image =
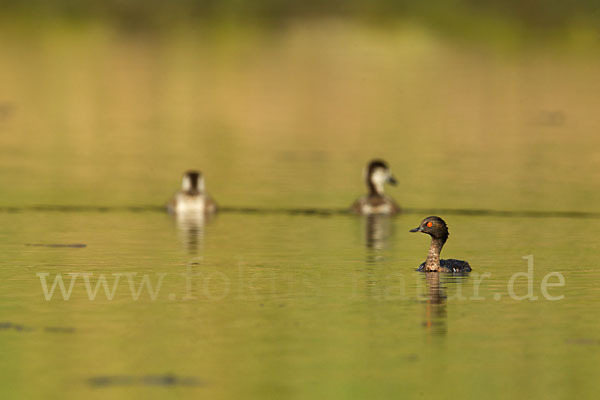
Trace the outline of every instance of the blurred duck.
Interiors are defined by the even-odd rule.
[[[167,206],[169,212],[178,214],[182,213],[211,214],[216,212],[218,206],[205,190],[204,179],[200,171],[191,170],[184,173],[182,181],[182,187],[169,202]]]
[[[440,253],[449,235],[449,232],[445,221],[436,216],[431,216],[424,219],[418,227],[409,231],[412,232],[421,232],[430,235],[432,239],[429,251],[425,262],[420,265],[418,271],[433,272],[467,272],[471,271],[471,267],[466,261],[451,259],[440,260]]]
[[[373,214],[394,214],[399,212],[400,208],[393,199],[384,194],[384,184],[389,183],[396,186],[397,182],[393,176],[390,169],[385,161],[376,159],[369,162],[366,168],[365,175],[368,194],[361,197],[351,206],[351,210],[355,213],[368,215]]]

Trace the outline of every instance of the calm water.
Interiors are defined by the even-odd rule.
[[[0,84],[0,383],[2,398],[395,398],[519,398],[552,399],[591,398],[598,392],[600,341],[597,238],[600,233],[600,160],[597,110],[600,90],[598,54],[539,49],[493,50],[477,45],[448,43],[416,28],[379,31],[334,24],[300,25],[271,36],[256,32],[182,32],[159,38],[123,37],[101,28],[66,28],[1,35]],[[339,212],[363,192],[361,169],[373,155],[387,158],[401,184],[388,190],[409,211],[395,218],[361,218]],[[204,169],[209,191],[226,210],[211,220],[175,219],[160,210],[178,184],[181,172],[191,167]],[[468,260],[475,271],[468,276],[428,276],[414,271],[427,253],[428,237],[407,232],[432,212],[446,218],[452,235],[442,255]],[[528,271],[528,256],[533,255],[532,301],[511,298],[508,285],[513,274]],[[542,292],[542,279],[555,271],[565,283]],[[65,301],[58,286],[47,302],[46,295],[59,273],[70,296]],[[528,294],[527,278],[520,276],[513,285],[516,296]],[[103,287],[89,299],[100,277],[105,276],[109,300]],[[468,212],[473,209],[507,211],[503,213]]]

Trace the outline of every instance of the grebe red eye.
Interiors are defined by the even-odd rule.
[[[433,223],[431,222],[429,222],[425,225],[427,225],[427,227],[432,227]]]

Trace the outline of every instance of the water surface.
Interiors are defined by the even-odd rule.
[[[106,29],[74,27],[0,36],[4,56],[0,61],[0,215],[0,381],[3,398],[393,398],[591,398],[598,390],[600,342],[596,237],[600,234],[598,130],[598,55],[533,49],[504,52],[449,42],[418,29],[373,30],[337,24],[297,25],[271,37],[258,32],[176,33],[166,37],[122,37]],[[341,212],[363,191],[361,169],[374,156],[387,158],[401,184],[388,192],[408,211],[395,218],[362,218]],[[210,221],[171,217],[161,207],[178,186],[181,172],[193,166],[204,170],[208,189],[225,210]],[[429,239],[407,231],[434,212],[447,220],[451,234],[443,255],[468,260],[475,271],[468,276],[429,276],[413,271],[425,258]],[[112,301],[101,287],[91,301],[83,274],[75,278],[69,300],[63,300],[59,286],[47,302],[41,280],[50,287],[58,273],[69,290],[70,273],[86,274],[91,289],[105,276]],[[510,298],[507,286],[513,274],[528,271],[528,255],[533,255],[533,301]],[[564,277],[564,286],[548,287],[548,296],[564,296],[563,300],[549,301],[540,288],[545,275],[555,272]],[[513,287],[518,297],[528,293],[527,278],[519,277]],[[144,276],[154,289],[138,291]]]

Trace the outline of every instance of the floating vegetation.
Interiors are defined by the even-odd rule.
[[[80,243],[68,244],[43,244],[29,243],[25,246],[32,247],[40,247],[61,248],[84,248],[88,246],[85,244]]]
[[[29,332],[36,331],[36,328],[35,328],[20,324],[16,324],[11,322],[0,322],[0,331],[8,331],[10,330],[18,332]],[[43,330],[44,332],[53,333],[73,333],[77,330],[73,327],[64,326],[66,327],[56,326],[50,326],[48,327],[44,327]]]
[[[109,375],[97,376],[89,378],[88,382],[91,386],[98,387],[123,386],[200,386],[204,383],[196,377],[182,377],[171,374],[166,374],[164,375],[144,375],[140,376],[122,375]]]

